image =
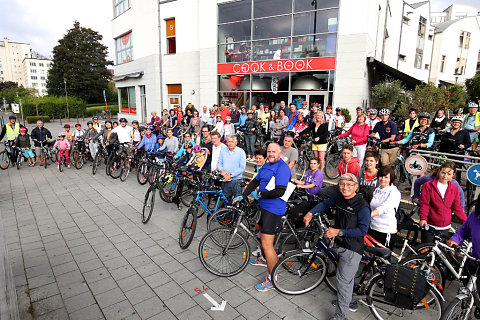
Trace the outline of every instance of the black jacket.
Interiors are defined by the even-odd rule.
[[[435,117],[433,120],[430,125],[431,128],[435,129],[439,128],[440,130],[444,130],[446,126],[447,122],[447,117],[445,116],[441,122],[439,122],[435,121]]]
[[[450,131],[446,132],[442,137],[439,150],[441,152],[450,153],[454,153],[463,151],[467,149],[471,146],[472,142],[470,140],[470,136],[467,130],[459,130],[454,136]],[[457,147],[462,144],[464,145],[464,149],[462,150]]]
[[[238,109],[237,108],[234,112],[233,109],[230,114],[231,119],[231,123],[235,124],[239,122],[240,113]]]
[[[250,130],[252,129],[256,129],[257,125],[257,121],[254,119],[249,119],[247,118],[243,127],[245,130],[245,134],[248,135],[253,135],[257,132]]]
[[[40,147],[41,145],[41,143],[39,143],[43,140],[44,141],[48,139],[52,139],[52,136],[50,131],[44,127],[43,126],[40,130],[37,125],[32,131],[31,134],[32,141],[33,139],[34,141],[34,146],[36,147]],[[34,140],[38,140],[39,141],[36,141]]]
[[[327,123],[325,123],[321,124],[317,130],[315,130],[316,126],[315,122],[311,122],[309,126],[298,134],[301,136],[310,132],[313,140],[312,143],[315,144],[325,144],[327,143],[328,133],[328,127]],[[319,138],[318,142],[314,139]]]

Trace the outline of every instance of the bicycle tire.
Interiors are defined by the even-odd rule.
[[[77,150],[76,149],[73,153],[73,161],[72,161],[75,167],[75,168],[80,169],[81,167],[78,163],[80,158],[81,158],[80,152]]]
[[[198,252],[201,264],[211,273],[217,276],[224,277],[229,277],[238,274],[245,269],[249,262],[249,259],[251,252],[249,245],[245,237],[238,233],[232,233],[233,230],[229,228],[217,228],[206,233],[199,243]],[[216,267],[211,263],[215,262],[215,259],[210,260],[211,256],[216,253],[219,260],[226,262],[221,264],[222,269]],[[234,249],[230,247],[225,251],[227,244],[231,239],[233,237],[232,241],[242,243]],[[233,269],[226,266],[236,258],[239,261]]]
[[[98,166],[100,163],[100,158],[101,156],[99,152],[97,152],[97,155],[96,153],[95,158],[92,164],[92,174],[95,175],[97,171],[98,167]]]
[[[196,187],[192,186],[185,186],[180,197],[180,199],[183,205],[187,207],[191,206],[191,205],[194,201],[196,197],[196,195],[198,191]]]
[[[442,290],[445,288],[445,283],[446,277],[443,269],[437,260],[433,264],[432,270],[429,265],[431,257],[426,255],[418,255],[409,259],[405,259],[402,263],[402,265],[412,268],[419,268],[422,270],[428,271],[430,275],[430,282],[438,287]]]
[[[380,301],[385,298],[384,287],[384,274],[378,273],[372,277],[367,286],[366,291],[366,302],[373,316],[378,320],[399,318],[406,319],[440,319],[442,315],[443,305],[443,300],[438,291],[431,287],[424,299],[417,305],[416,309],[412,310],[399,308],[387,301]],[[437,308],[436,314],[430,314],[434,312],[433,307]],[[398,316],[395,315],[396,312]]]
[[[286,294],[295,295],[303,294],[311,291],[318,287],[324,280],[327,272],[327,267],[325,259],[321,254],[316,254],[313,261],[313,251],[309,250],[298,250],[289,253],[277,262],[272,271],[271,275],[272,279],[278,279],[278,281],[273,281],[273,285],[278,291]]]
[[[167,175],[164,175],[159,181],[160,186],[159,189],[159,193],[162,200],[168,203],[171,203],[176,192],[176,190],[178,186],[178,177],[174,174],[176,173],[171,173]]]
[[[140,166],[137,172],[137,181],[140,185],[144,185],[146,184],[148,180],[147,176],[148,172],[148,167],[147,163],[143,162]]]
[[[10,164],[10,158],[8,153],[5,149],[4,151],[0,152],[0,169],[4,170],[8,169],[8,168]]]
[[[122,168],[122,160],[121,156],[117,156],[114,156],[109,164],[109,171],[110,175],[113,179],[117,179],[120,177]]]
[[[277,253],[282,254],[303,249],[313,249],[318,240],[322,235],[319,231],[311,228],[300,228],[295,230],[294,229],[295,233],[291,233],[284,237],[284,238],[280,243],[277,249]]]
[[[147,177],[150,184],[154,183],[160,175],[159,174],[159,169],[155,166],[151,166],[148,171]]]
[[[338,178],[339,174],[338,173],[338,165],[340,161],[340,156],[337,154],[332,154],[334,155],[329,155],[325,164],[324,172],[326,176],[330,179],[334,179]]]
[[[131,161],[128,159],[124,161],[121,171],[120,178],[120,179],[123,183],[127,178],[131,169]]]
[[[46,153],[42,150],[41,157],[42,160],[44,165],[44,167],[46,170],[48,165],[47,161],[48,157]]]
[[[149,221],[152,215],[154,207],[155,199],[155,188],[151,186],[146,192],[143,206],[142,211],[142,223],[145,224]]]
[[[461,298],[458,297],[458,296],[454,298],[446,308],[442,315],[441,320],[448,320],[465,319],[469,319],[470,312],[474,309],[473,307],[468,310],[469,309],[465,307],[470,304],[470,301],[464,301],[467,299],[472,299],[472,295],[466,295]],[[460,311],[460,314],[458,315],[455,314],[455,310],[456,312]],[[457,308],[461,309],[457,311]]]
[[[52,150],[50,150],[49,153],[49,157],[53,164],[54,163],[58,161],[58,153]]]
[[[232,228],[235,221],[235,218],[238,213],[236,209],[229,207],[225,208],[221,208],[214,212],[209,217],[207,224],[207,231],[209,231],[217,228],[222,227]]]
[[[192,242],[194,237],[197,225],[197,208],[192,206],[187,211],[185,215],[182,220],[180,228],[179,237],[179,244],[182,249],[187,249]]]
[[[16,166],[17,170],[20,170],[22,160],[23,154],[22,156],[21,151],[18,152],[20,152],[17,156]]]
[[[308,164],[308,160],[304,154],[303,153],[299,156],[298,160],[296,173],[297,175],[300,174],[301,176],[300,180],[303,179],[307,170]],[[293,177],[291,177],[296,179],[298,177]]]
[[[62,156],[62,159],[58,162],[58,166],[59,172],[63,172],[64,166],[64,161]]]

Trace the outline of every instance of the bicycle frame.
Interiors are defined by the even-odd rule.
[[[394,253],[392,250],[391,254],[396,258],[398,264],[404,257],[404,253],[406,249],[410,250],[412,253],[416,255],[417,253],[408,243],[408,239],[404,239],[404,243],[403,244],[402,249],[399,254]],[[371,235],[368,234],[364,236],[364,242],[369,246],[373,247],[388,248],[382,244],[371,236]]]
[[[216,191],[218,190],[214,190],[210,191],[198,191],[195,200],[195,202],[200,204],[209,215],[213,215],[214,212],[218,210],[218,207],[220,203],[220,200],[224,200],[226,204],[227,202],[228,204],[228,200],[224,195],[222,190]],[[219,196],[217,199],[213,212],[210,211],[208,207],[202,199],[200,196],[204,194],[218,194]]]
[[[446,250],[454,251],[454,249],[443,243],[437,240],[434,247],[432,249],[427,255],[431,258],[429,266],[431,269],[433,266],[436,258],[436,254],[440,258],[442,262],[448,269],[453,275],[456,279],[460,279],[462,276],[464,267],[468,257],[467,255],[464,255],[459,268],[458,273],[448,259],[439,247]],[[466,251],[469,252],[472,246],[472,242],[469,242]]]

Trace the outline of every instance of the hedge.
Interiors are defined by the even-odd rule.
[[[86,108],[85,115],[87,117],[89,117],[106,110],[105,106],[97,106],[99,105],[91,107]],[[117,114],[119,110],[118,105],[110,105],[109,104],[108,109],[112,115],[113,115]]]
[[[22,102],[24,116],[37,116],[37,110],[39,115],[52,116],[56,118],[65,117],[67,110],[65,97],[61,96],[46,96],[42,97],[31,97],[25,98]],[[68,102],[70,117],[81,116],[85,113],[85,103],[81,99],[71,96],[68,97]]]
[[[27,116],[26,119],[27,122],[30,123],[35,123],[39,120],[42,120],[44,122],[50,122],[50,117],[48,116]]]

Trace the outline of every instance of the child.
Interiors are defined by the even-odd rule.
[[[85,130],[84,132],[81,128],[81,124],[77,123],[75,126],[75,130],[72,135],[73,142],[75,147],[83,153],[85,149],[85,143],[84,145],[85,135]]]
[[[277,143],[280,139],[283,133],[283,129],[279,129],[282,125],[280,122],[280,118],[281,117],[277,116],[274,118],[274,122],[271,122],[270,125],[270,131],[272,138],[273,141]]]
[[[186,165],[190,160],[192,156],[193,152],[193,146],[191,143],[187,143],[185,146],[186,152],[177,162],[178,166],[181,167]]]
[[[146,128],[146,133],[143,137],[141,141],[138,145],[137,147],[138,149],[142,148],[143,145],[145,150],[145,151],[150,152],[150,151],[154,151],[155,149],[157,138],[153,132],[153,126],[151,125],[147,125]]]
[[[201,170],[206,159],[205,155],[205,151],[203,151],[200,145],[196,145],[193,149],[194,154],[195,154],[191,159],[188,164],[192,169],[197,171],[200,170]]]
[[[66,137],[66,138],[71,145],[73,142],[73,134],[71,130],[70,124],[65,124],[64,126]]]
[[[26,158],[27,158],[29,162],[29,166],[31,167],[35,166],[35,159],[32,149],[31,151],[30,135],[26,133],[27,129],[23,127],[19,129],[20,135],[16,138],[15,142],[15,146],[22,149]]]
[[[59,139],[56,141],[53,147],[54,151],[58,146],[59,151],[58,158],[58,167],[63,154],[65,156],[67,167],[70,168],[69,155],[70,144],[66,138],[65,139],[66,136],[64,132],[62,132],[58,134]]]
[[[225,119],[226,123],[224,125],[224,132],[225,140],[229,135],[234,134],[235,134],[235,129],[234,124],[231,123],[231,117],[229,116],[228,115]]]

